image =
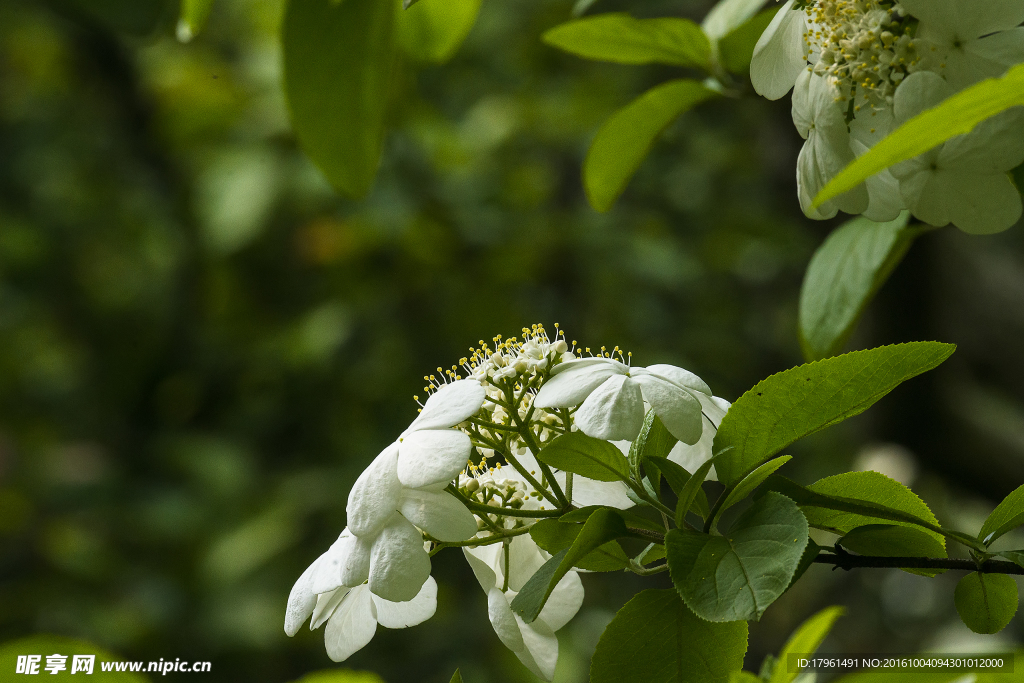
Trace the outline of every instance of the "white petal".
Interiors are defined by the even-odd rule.
[[[657,364],[642,368],[632,369],[631,376],[645,373],[657,376],[669,381],[681,387],[710,396],[712,393],[710,388],[700,377],[689,371],[679,367],[665,364]]]
[[[300,576],[291,589],[287,603],[284,630],[288,636],[294,636],[308,616],[312,613],[317,601],[317,596],[312,590],[312,580],[317,568],[319,557]]]
[[[1024,159],[1024,108],[1016,107],[981,122],[971,133],[952,138],[939,149],[938,167],[972,172],[976,175],[990,175],[1008,171],[1018,166]]]
[[[969,49],[973,54],[996,63],[1001,64],[1005,67],[1024,61],[1024,27],[1020,27],[994,34],[973,42],[969,45]]]
[[[896,125],[901,125],[918,114],[937,105],[952,94],[950,87],[944,79],[936,73],[925,71],[910,74],[896,89],[893,105]]]
[[[947,192],[951,189],[956,192],[955,182],[951,187],[949,180],[943,176],[950,172],[939,171],[924,165],[916,172],[910,173],[900,179],[900,189],[908,207],[916,218],[937,227],[947,225],[951,219],[947,204]],[[931,157],[937,157],[937,152],[933,152]],[[906,162],[908,168],[911,162]],[[912,162],[923,158],[919,157]],[[904,167],[899,170],[903,173]]]
[[[376,630],[377,624],[369,591],[363,585],[349,592],[342,601],[328,622],[325,631],[325,645],[328,656],[335,662],[343,661],[370,642]]]
[[[692,444],[699,440],[702,432],[701,411],[701,404],[695,395],[673,383],[653,375],[638,375],[635,380],[640,384],[644,399],[649,403],[668,431],[676,438],[685,443]],[[696,394],[706,396],[708,394]]]
[[[638,435],[643,425],[644,415],[643,397],[639,384],[624,375],[614,375],[593,390],[574,415],[575,424],[584,434],[596,438],[608,440],[634,440]]]
[[[485,388],[475,379],[463,379],[444,385],[429,397],[419,415],[410,426],[407,432],[425,429],[444,429],[453,427],[479,412],[486,396]]]
[[[805,30],[804,11],[793,8],[795,0],[789,0],[779,11],[760,38],[754,49],[750,70],[750,76],[754,88],[757,93],[771,100],[781,99],[792,88],[800,72],[808,65],[804,57],[806,45],[803,35]]]
[[[621,509],[628,509],[637,505],[628,495],[625,483],[618,481],[606,482],[594,480],[578,475],[574,475],[573,482],[572,503],[578,507],[585,507],[595,505],[601,505]],[[555,477],[564,491],[565,487],[565,472],[556,472]]]
[[[530,624],[525,623],[517,614],[515,618],[521,631],[524,647],[521,651],[514,652],[520,661],[537,676],[547,681],[553,680],[558,656],[558,641],[552,630],[544,623],[536,620]]]
[[[466,467],[468,459],[472,451],[472,446],[469,436],[462,432],[451,429],[420,430],[407,434],[400,443],[397,470],[398,479],[405,487],[438,490],[442,489]]]
[[[713,396],[709,398],[697,395],[700,400],[703,414],[709,419],[716,430],[720,425],[722,420],[727,412],[731,407],[731,403],[723,398]]]
[[[710,420],[703,417],[703,433],[700,439],[696,444],[688,445],[681,442],[677,443],[668,454],[668,459],[678,464],[692,474],[702,465],[710,459],[713,453],[713,442],[717,430]],[[713,467],[709,473],[708,480],[717,481],[717,475]]]
[[[956,195],[950,198],[950,218],[952,223],[965,232],[972,234],[991,234],[1003,231],[1015,225],[1022,215],[1021,195],[1007,174],[981,176],[971,173],[960,174]]]
[[[333,615],[337,608],[345,597],[353,588],[343,586],[317,596],[316,606],[313,612],[310,625],[310,630],[316,630]]]
[[[566,362],[555,367],[551,376],[544,383],[535,398],[534,404],[539,408],[563,408],[576,406],[583,402],[594,390],[610,377],[617,375],[624,375],[629,371],[626,365],[612,359],[596,358],[585,358]]]
[[[527,535],[514,537],[509,546],[509,580],[508,585],[510,590],[519,591],[542,565],[546,562],[549,556],[543,553],[531,536]],[[504,559],[501,555],[498,560],[503,563]]]
[[[473,548],[467,547],[463,549],[464,554],[474,574],[484,591],[488,592],[497,585],[497,576],[494,570],[492,569],[488,560],[480,556],[482,552],[492,547],[490,546],[481,546]]]
[[[422,535],[412,524],[396,512],[374,542],[371,551],[371,561],[369,579],[369,588],[375,595],[394,602],[411,601],[418,593],[429,576],[431,566],[428,553],[424,550]]]
[[[401,494],[402,486],[397,475],[399,449],[397,444],[392,444],[383,450],[359,477],[350,491],[347,506],[347,519],[349,531],[360,536],[374,536],[381,528],[396,508]]]
[[[414,626],[427,620],[433,616],[436,610],[437,585],[433,577],[428,577],[427,581],[413,600],[405,602],[390,602],[372,594],[372,599],[376,608],[377,623],[387,628],[398,629]]]
[[[329,592],[342,585],[351,587],[361,584],[366,580],[369,563],[370,542],[353,535],[346,529],[320,560],[311,587],[314,593],[319,594]]]
[[[497,586],[488,591],[488,615],[492,625],[499,639],[508,648],[516,653],[525,650],[521,629],[505,595]]]
[[[443,542],[455,542],[467,540],[475,535],[478,530],[475,516],[458,499],[446,492],[434,492],[411,489],[406,489],[399,506],[399,510],[404,517],[431,536]]]
[[[578,572],[570,571],[561,579],[552,592],[537,618],[555,632],[560,629],[574,617],[581,607],[584,596],[584,590]]]
[[[791,100],[791,116],[798,133],[806,140],[814,123],[815,109],[811,95],[812,73],[811,69],[803,69],[796,79]]]

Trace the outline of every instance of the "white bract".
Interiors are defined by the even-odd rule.
[[[864,185],[815,209],[810,205],[820,189],[843,168],[908,118],[897,111],[918,113],[982,79],[1003,74],[1009,66],[1024,61],[1024,4],[1014,0],[791,0],[782,7],[756,45],[751,66],[751,80],[758,94],[777,100],[793,89],[793,119],[806,141],[796,167],[800,205],[810,218],[832,218],[840,210],[878,221],[892,220],[905,208],[923,221],[940,227],[951,222],[967,232],[995,232],[1010,227],[1021,216],[1007,188],[1013,187],[1004,173],[1024,161],[1024,154],[1013,141],[1021,138],[1019,127],[995,123],[978,136],[972,133],[947,143],[945,155],[936,150],[914,161],[920,166],[940,171],[938,180],[907,171],[879,173]],[[999,159],[994,164],[981,164],[986,154]],[[941,192],[945,199],[938,206],[933,201]],[[964,200],[949,200],[947,192]],[[918,74],[928,74],[933,77],[913,78]]]
[[[529,536],[517,536],[506,546],[499,544],[464,549],[464,553],[481,587],[487,595],[489,619],[499,638],[532,673],[548,681],[553,679],[558,653],[558,642],[555,633],[573,618],[582,604],[584,592],[579,576],[575,571],[568,572],[555,587],[537,618],[529,624],[511,610],[510,603],[533,574],[550,556],[539,548]],[[504,573],[507,559],[508,571],[507,582]]]
[[[528,535],[538,519],[559,517],[574,508],[593,506],[626,509],[641,503],[671,512],[636,481],[598,481],[547,466],[538,454],[557,437],[577,431],[612,443],[626,456],[650,408],[680,442],[668,456],[692,472],[710,457],[715,432],[730,404],[716,397],[698,376],[675,366],[629,367],[619,350],[581,359],[559,334],[552,341],[540,325],[523,330],[523,340],[494,337],[492,346],[482,343],[456,368],[426,377],[428,397],[415,421],[375,458],[352,486],[347,503],[348,525],[333,545],[304,571],[290,592],[284,630],[292,636],[308,618],[312,629],[325,624],[325,644],[330,658],[340,662],[370,642],[378,625],[400,629],[429,619],[436,607],[436,584],[430,575],[432,554],[451,544],[461,546],[487,596],[490,619],[501,641],[535,674],[551,681],[559,653],[555,633],[577,613],[584,590],[575,570],[560,580],[535,621],[527,624],[511,610],[510,602],[550,556]]]

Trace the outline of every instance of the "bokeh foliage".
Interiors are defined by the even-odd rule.
[[[799,287],[808,259],[833,225],[807,222],[794,202],[793,171],[799,143],[786,106],[753,99],[708,102],[671,125],[613,210],[599,215],[587,205],[579,170],[590,141],[609,114],[680,70],[590,63],[545,47],[539,36],[571,15],[569,0],[486,3],[466,42],[446,66],[400,65],[381,171],[365,200],[341,199],[301,152],[292,133],[281,87],[280,1],[226,0],[216,3],[201,35],[186,46],[174,40],[175,16],[141,1],[131,15],[103,10],[121,3],[0,1],[0,577],[0,641],[42,632],[89,639],[130,658],[212,660],[218,680],[280,682],[329,666],[319,632],[287,639],[280,628],[289,585],[344,526],[344,497],[354,477],[412,418],[421,375],[455,362],[470,344],[536,321],[560,322],[571,337],[593,347],[621,345],[644,363],[669,362],[691,368],[728,399],[801,358],[796,325]],[[806,483],[859,462],[916,463],[915,489],[946,522],[975,528],[995,501],[1024,481],[1023,251],[1020,228],[992,238],[970,238],[950,228],[919,237],[848,348],[929,338],[959,344],[948,365],[897,390],[864,416],[802,444],[790,475]],[[833,574],[816,566],[803,578],[814,586],[782,599],[752,630],[748,670],[815,609],[839,601],[849,609],[832,636],[836,648],[911,650],[960,638],[952,599],[952,584],[933,587],[900,572]],[[448,680],[457,665],[472,682],[529,680],[486,623],[485,602],[458,553],[448,551],[434,561],[440,585],[438,615],[424,628],[383,632],[349,663],[392,680]],[[585,680],[589,655],[610,615],[641,588],[664,588],[668,578],[586,577],[587,604],[562,640],[561,682]],[[702,19],[711,3],[600,1],[600,10]]]

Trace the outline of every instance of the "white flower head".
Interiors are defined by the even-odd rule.
[[[615,441],[635,439],[641,430],[647,401],[672,435],[684,443],[693,444],[700,439],[702,428],[700,394],[711,395],[711,391],[699,377],[683,369],[668,365],[656,365],[645,368],[631,367],[611,357],[596,357],[568,361],[555,367],[550,378],[539,390],[534,404],[542,408],[567,408],[579,406],[574,416],[575,424],[587,436]]]
[[[464,549],[465,555],[477,579],[488,598],[488,616],[499,638],[532,673],[547,681],[552,681],[558,656],[558,643],[555,633],[575,615],[582,604],[584,593],[578,574],[574,571],[568,572],[557,584],[537,618],[529,624],[511,610],[510,603],[533,574],[549,557],[527,534],[513,538],[507,549],[501,544]],[[509,573],[507,583],[504,573],[506,551],[508,555]]]

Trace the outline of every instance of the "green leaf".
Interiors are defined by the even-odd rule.
[[[712,458],[701,465],[678,494],[678,499],[675,522],[677,527],[683,528],[686,514],[693,506],[695,501],[702,496],[706,496],[703,491],[702,486],[710,470],[714,465],[716,459]],[[704,518],[708,518],[705,513]]]
[[[454,673],[449,683],[464,683],[459,669],[457,669]]]
[[[786,590],[788,591],[806,572],[814,562],[815,558],[820,554],[822,547],[809,538],[808,542],[802,554],[796,570]]]
[[[943,540],[936,538],[934,533],[916,527],[897,525],[872,524],[855,528],[842,537],[838,542],[845,549],[863,555],[885,557],[947,557],[946,549]],[[912,569],[905,569],[906,572],[927,576],[934,576],[942,573],[946,570]]]
[[[686,484],[691,480],[692,476],[685,468],[666,458],[650,458],[645,461],[645,468],[652,469],[665,477],[673,491],[679,497],[686,488]],[[696,495],[693,499],[689,510],[700,516],[702,519],[706,519],[710,513],[707,497],[702,488],[698,487],[694,490]]]
[[[651,89],[615,113],[602,125],[594,139],[583,165],[583,177],[586,193],[593,208],[601,212],[608,212],[647,155],[657,137],[677,116],[718,94],[696,81],[683,79],[670,81]]]
[[[732,33],[749,22],[765,4],[767,0],[720,0],[708,13],[702,23],[702,27],[704,31],[712,41],[717,40]]]
[[[637,472],[645,459],[651,457],[666,458],[673,447],[678,441],[664,426],[652,409],[647,412],[640,434],[631,445],[628,458],[633,470]]]
[[[808,524],[796,504],[780,494],[768,492],[747,509],[724,536],[710,536],[693,531],[674,529],[666,537],[667,556],[672,580],[687,606],[702,618],[716,622],[759,619],[766,608],[788,588],[799,564],[808,540]]]
[[[911,492],[909,497],[898,489],[908,489],[878,473],[854,472],[827,478],[814,484],[822,489],[848,491],[865,498],[858,498],[834,495],[806,488],[779,475],[772,475],[761,489],[779,492],[798,503],[807,515],[811,525],[842,535],[858,526],[888,521],[925,528],[940,536],[952,538],[972,548],[984,550],[983,546],[971,536],[942,528],[924,503]],[[887,500],[896,497],[900,510],[875,501],[872,497]],[[873,491],[870,485],[875,482],[881,482],[879,491]],[[852,488],[844,489],[845,484],[852,484]],[[922,512],[923,516],[907,510]],[[860,479],[852,482],[845,478]]]
[[[559,517],[559,521],[579,523],[586,522],[594,512],[601,510],[610,510],[619,516],[627,523],[634,527],[661,532],[665,529],[661,521],[656,522],[641,515],[636,509],[622,510],[604,506],[594,505],[573,510]]]
[[[730,673],[729,683],[762,683],[762,679],[755,674],[745,671],[734,671]]]
[[[732,447],[716,458],[716,470],[720,481],[727,486],[733,485],[746,473],[798,439],[861,413],[904,381],[937,366],[953,353],[955,346],[936,342],[914,342],[855,352],[803,365],[774,375],[760,382],[737,400],[723,418],[714,442],[714,452]]]
[[[1013,562],[1019,566],[1024,567],[1024,550],[1016,550],[1014,551],[1002,551],[997,554]]]
[[[1024,486],[1020,486],[1009,494],[995,509],[988,517],[983,525],[978,537],[987,547],[997,539],[1009,531],[1024,524]]]
[[[544,42],[561,50],[589,59],[635,65],[657,63],[679,66],[709,67],[711,57],[711,44],[700,26],[689,20],[677,18],[636,19],[624,13],[608,13],[571,21],[552,28],[543,35]]]
[[[583,525],[547,519],[539,521],[530,528],[530,534],[539,547],[553,555],[571,546],[583,529]],[[609,541],[586,555],[576,562],[575,567],[586,570],[600,572],[621,570],[629,565],[629,559],[617,541]]]
[[[537,454],[537,459],[556,468],[601,481],[629,481],[629,462],[619,449],[607,441],[587,436],[579,432],[575,432],[557,437]]]
[[[824,609],[805,621],[789,639],[779,654],[778,663],[774,670],[769,683],[791,683],[797,676],[799,672],[789,673],[789,667],[787,661],[790,654],[799,655],[811,654],[815,652],[833,627],[835,622],[845,611],[843,607],[833,606]]]
[[[179,20],[176,33],[178,38],[181,42],[188,42],[204,28],[213,4],[213,0],[182,0]]]
[[[0,645],[0,671],[4,677],[14,681],[22,677],[15,675],[18,655],[41,655],[38,674],[46,680],[55,680],[66,679],[72,681],[83,678],[91,683],[146,683],[152,679],[139,673],[123,672],[103,672],[101,662],[124,661],[124,658],[112,654],[104,649],[85,641],[49,634],[35,635],[7,642]],[[77,673],[71,674],[74,655],[96,655],[92,674]],[[45,670],[47,655],[59,654],[67,657],[65,670],[56,674],[51,674]]]
[[[393,22],[395,13],[393,3],[379,0],[288,0],[282,31],[285,90],[295,133],[301,147],[337,190],[353,196],[363,196],[369,191],[378,167],[384,136],[384,119],[395,53]]]
[[[423,0],[408,9],[400,10],[396,19],[397,42],[406,54],[416,60],[435,63],[445,63],[451,58],[462,44],[476,22],[482,0]]]
[[[907,226],[911,214],[904,212],[893,222],[877,223],[861,217],[849,221],[831,233],[809,262],[801,291],[799,313],[800,340],[804,355],[810,361],[835,355],[845,345],[869,303],[904,256],[914,239],[921,231]]]
[[[723,493],[725,499],[715,514],[712,525],[716,524],[722,513],[747,497],[770,476],[793,457],[788,455],[775,458],[763,464],[747,475],[735,486]]]
[[[961,579],[954,592],[954,600],[957,611],[963,621],[972,631],[982,634],[993,634],[1002,630],[1010,621],[1016,612],[1018,604],[1018,593],[1016,581],[1010,576],[1002,574],[971,572]]]
[[[376,674],[368,671],[355,671],[343,669],[329,669],[310,673],[305,675],[293,683],[384,683],[382,679]]]
[[[925,111],[906,122],[839,173],[814,197],[814,208],[854,188],[873,175],[900,162],[913,158],[959,135],[969,133],[981,122],[1015,106],[1024,105],[1024,64],[1017,64],[1001,78],[984,80],[950,97],[936,107]]]
[[[590,677],[591,683],[724,683],[729,681],[731,672],[741,668],[747,645],[747,625],[743,622],[716,624],[701,620],[688,609],[673,590],[652,590],[638,593],[619,611],[601,636],[592,659]]]
[[[564,575],[583,558],[606,543],[617,538],[630,535],[620,516],[610,509],[605,508],[594,512],[587,520],[572,545],[556,554],[531,577],[512,601],[511,608],[527,623],[534,622],[554,588]]]
[[[744,74],[749,71],[754,49],[760,37],[771,22],[781,7],[776,6],[758,14],[744,24],[722,38],[718,43],[719,62],[729,71],[736,74]]]

